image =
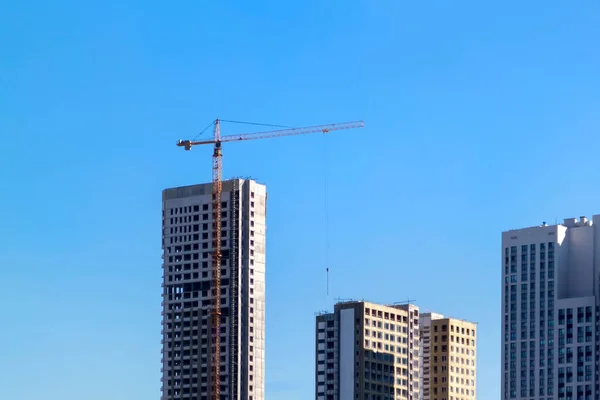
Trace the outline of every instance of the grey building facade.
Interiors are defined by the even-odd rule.
[[[211,366],[209,328],[212,305],[211,284],[212,222],[212,183],[165,189],[162,194],[163,297],[162,306],[162,400],[209,400]],[[223,182],[221,244],[222,248],[221,325],[221,400],[264,400],[265,299],[265,251],[266,187],[251,180],[235,179]]]
[[[585,217],[564,219],[564,223],[550,226],[544,223],[540,226],[508,231],[502,234],[501,264],[502,268],[502,307],[501,311],[502,331],[501,345],[502,351],[502,399],[548,400],[553,399],[598,399],[600,394],[598,386],[598,317],[600,276],[600,215],[595,215],[591,221]]]

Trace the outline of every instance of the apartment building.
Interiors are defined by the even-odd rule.
[[[476,400],[476,346],[477,336],[475,323],[453,318],[448,318],[436,313],[422,313],[419,320],[421,337],[421,400]]]
[[[417,400],[419,396],[419,308],[411,304],[388,306],[361,301],[349,301],[336,304],[333,313],[322,313],[316,317],[316,342],[315,395],[317,400],[347,400],[354,399],[367,400],[388,399]]]
[[[162,316],[162,400],[209,400],[211,362],[209,342],[210,313],[212,308],[211,282],[212,226],[212,183],[165,189],[162,194],[163,305]],[[223,182],[222,209],[222,234],[220,238],[222,248],[221,333],[221,400],[264,400],[265,299],[265,241],[266,187],[251,180],[235,179]]]
[[[502,399],[550,400],[555,399],[598,399],[600,395],[598,385],[598,294],[600,279],[600,236],[598,230],[600,215],[594,215],[591,221],[585,217],[564,219],[563,223],[550,226],[544,223],[539,226],[507,231],[502,234],[501,264],[502,272],[502,304],[501,313],[502,335],[501,341],[502,357],[501,377],[502,381]]]

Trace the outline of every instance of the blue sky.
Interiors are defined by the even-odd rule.
[[[428,2],[332,0],[225,2],[90,1],[23,1],[0,4],[0,221],[2,269],[0,280],[0,398],[63,400],[143,400],[160,398],[161,189],[210,180],[210,148],[185,153],[174,145],[177,139],[193,136],[216,117],[296,126],[364,119],[365,129],[231,145],[224,148],[224,176],[251,176],[268,185],[267,288],[267,400],[304,400],[313,397],[314,311],[331,308],[337,297],[389,302],[413,298],[423,308],[479,322],[478,400],[499,399],[500,232],[504,230],[600,212],[597,159],[600,93],[600,5],[593,1]],[[222,133],[239,133],[241,127],[224,125]],[[330,267],[330,295],[326,295],[325,270]]]

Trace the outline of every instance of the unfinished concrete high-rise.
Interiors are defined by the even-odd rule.
[[[163,300],[162,339],[162,400],[209,400],[211,360],[210,351],[210,314],[212,307],[211,284],[211,261],[213,225],[212,204],[212,183],[165,189],[162,195]],[[222,250],[221,309],[221,400],[264,400],[265,301],[265,249],[266,187],[251,180],[234,179],[223,182],[221,246]]]

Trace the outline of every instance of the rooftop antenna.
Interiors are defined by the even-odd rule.
[[[327,296],[329,296],[329,269],[327,266],[326,271],[326,284]]]
[[[357,300],[349,298],[344,298],[338,297],[334,299],[337,303],[340,303],[353,302]]]
[[[403,305],[405,304],[410,305],[415,303],[416,301],[417,300],[408,298],[406,301],[402,301],[393,303],[393,305]]]

